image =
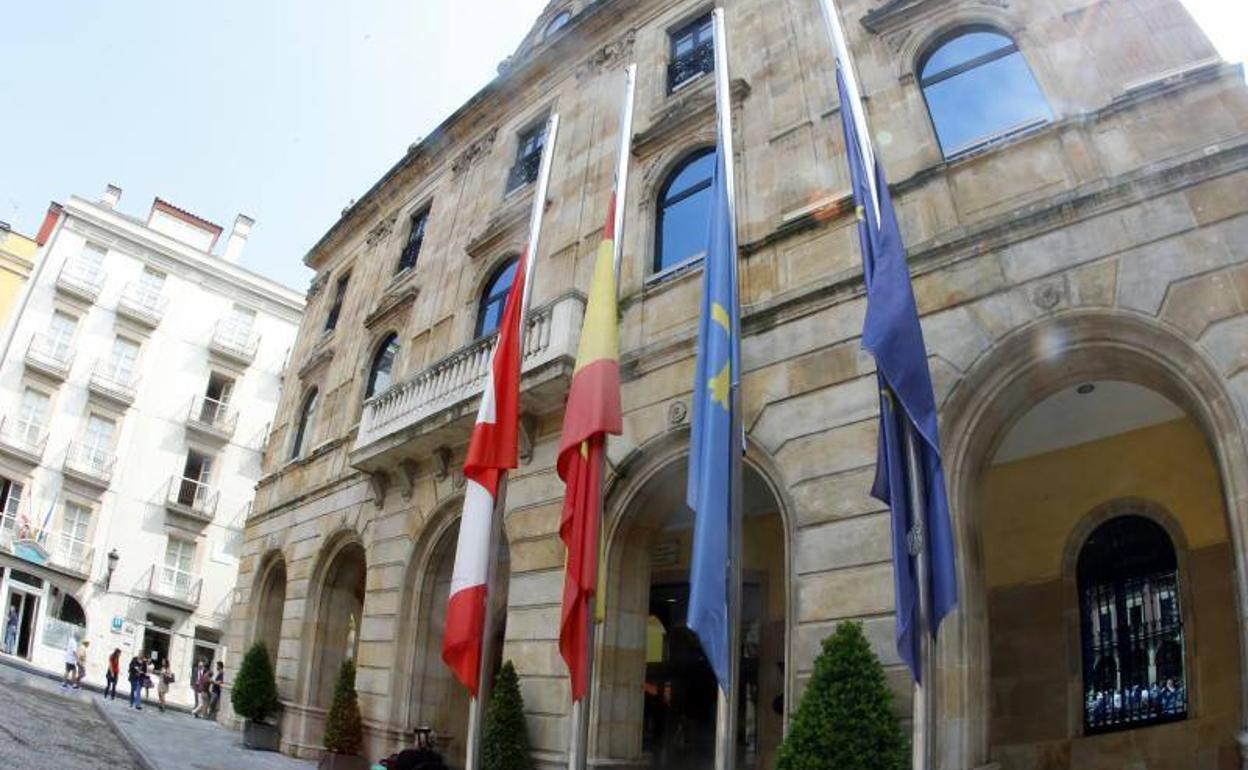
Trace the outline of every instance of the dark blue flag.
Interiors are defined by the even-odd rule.
[[[838,66],[837,81],[854,198],[859,212],[859,232],[868,297],[862,344],[875,358],[881,394],[878,458],[872,494],[891,508],[896,615],[896,639],[900,656],[910,668],[916,681],[921,681],[918,580],[929,580],[931,633],[934,637],[941,621],[957,604],[957,591],[954,544],[940,452],[936,408],[927,356],[903,245],[882,167],[877,160],[872,168],[878,199],[878,214],[872,203],[866,165],[842,73]],[[928,554],[929,575],[918,576],[915,560],[910,553],[908,536],[915,519],[908,496],[909,471],[904,436],[907,423],[915,433],[919,452],[918,481],[924,497],[923,545]]]
[[[733,267],[738,254],[722,153],[718,150],[712,191],[708,247],[704,263],[703,291],[693,395],[687,502],[694,513],[694,527],[687,626],[696,633],[722,688],[727,688],[730,666],[728,592],[732,501],[732,452],[743,448],[739,437],[733,439],[733,388],[740,374],[738,300]]]

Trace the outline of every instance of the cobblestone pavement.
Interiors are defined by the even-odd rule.
[[[4,668],[0,672],[0,768],[7,770],[42,770],[53,768],[60,770],[143,770],[89,701],[93,695],[58,690],[58,685]]]
[[[105,701],[99,692],[63,690],[56,681],[7,665],[0,665],[0,770],[314,770],[316,763],[271,752],[250,751],[242,746],[241,733],[207,720],[198,720],[183,712],[162,712],[148,703],[141,712],[128,708],[124,695],[115,701]]]
[[[152,706],[145,706],[141,712],[129,709],[121,699],[102,704],[103,710],[119,731],[123,732],[156,770],[314,770],[316,763],[292,758],[278,753],[247,750],[242,745],[240,733],[207,720],[198,720],[185,713],[169,712],[162,713]]]

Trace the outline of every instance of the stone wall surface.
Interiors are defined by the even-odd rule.
[[[348,299],[332,336],[320,333],[331,290],[314,291],[292,361],[246,540],[230,644],[240,647],[254,635],[259,570],[266,559],[284,559],[287,579],[278,663],[286,751],[315,754],[324,704],[310,702],[310,648],[321,620],[310,603],[329,544],[348,536],[365,546],[367,583],[358,638],[359,686],[371,753],[390,749],[419,724],[427,637],[438,628],[421,603],[437,580],[438,545],[460,508],[466,418],[431,425],[400,459],[363,463],[353,449],[373,347],[392,329],[403,343],[394,378],[402,382],[470,342],[480,290],[502,258],[522,247],[531,192],[502,193],[518,131],[556,110],[561,119],[533,297],[535,306],[586,287],[606,210],[617,136],[618,66],[636,60],[640,70],[620,293],[624,434],[611,441],[606,523],[608,550],[644,547],[647,484],[678,466],[687,437],[700,271],[695,267],[652,275],[656,194],[668,172],[688,151],[715,141],[711,79],[666,95],[663,77],[668,30],[703,7],[694,2],[654,1],[581,5],[568,34],[520,51],[497,81],[397,164],[308,254],[321,288],[350,272]],[[1085,336],[1107,335],[1102,374],[1148,379],[1151,368],[1113,370],[1117,325],[1131,324],[1183,347],[1216,384],[1190,398],[1222,421],[1192,417],[1211,445],[1230,538],[1216,559],[1242,567],[1248,490],[1227,474],[1248,423],[1248,121],[1248,92],[1234,69],[1211,60],[1213,50],[1177,2],[840,2],[866,95],[874,136],[895,189],[939,405],[956,427],[945,435],[951,449],[991,440],[958,433],[959,415],[978,408],[985,421],[1007,426],[1022,407],[965,394],[990,379],[1002,356],[1033,372],[1027,399],[1039,401],[1072,370],[1046,366],[1064,340],[1046,333],[1076,322]],[[752,465],[782,521],[779,653],[786,714],[796,708],[821,640],[840,619],[860,619],[885,666],[901,715],[910,715],[911,684],[893,646],[893,593],[887,513],[868,493],[875,460],[877,394],[873,363],[858,345],[865,304],[828,51],[816,2],[735,0],[726,5],[737,148],[743,308],[743,405]],[[959,495],[987,461],[969,451],[948,461],[962,560],[974,581],[943,634],[937,691],[940,768],[966,770],[996,760],[1005,768],[1114,766],[1115,756],[1153,756],[1166,731],[1108,735],[1074,751],[1047,743],[1052,734],[997,732],[1000,699],[977,674],[978,658],[1007,659],[993,630],[1000,594],[987,596],[982,565],[995,559],[976,510]],[[510,480],[505,520],[509,584],[504,656],[518,665],[535,756],[547,767],[562,763],[567,744],[568,683],[557,645],[563,554],[557,535],[563,490],[554,469],[562,415],[532,397],[526,404],[526,456]],[[913,69],[929,42],[962,23],[990,23],[1013,35],[1051,104],[1053,122],[952,161],[940,157]],[[602,629],[594,756],[639,762],[640,694],[634,664],[643,615],[621,608]],[[1197,723],[1199,767],[1233,767],[1244,687],[1239,665],[1224,671],[1239,697],[1221,696],[1224,716]],[[287,461],[288,433],[304,393],[315,385],[324,396],[310,454]],[[432,205],[424,247],[414,270],[393,275],[411,213]],[[1242,637],[1241,574],[1197,603],[1238,623],[1221,638]],[[636,575],[607,555],[608,607]],[[1209,644],[1238,661],[1233,642]]]

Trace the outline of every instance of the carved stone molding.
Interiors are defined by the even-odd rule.
[[[527,465],[532,460],[534,447],[534,433],[536,429],[536,418],[530,413],[521,413],[519,420],[518,443],[518,456],[521,463]]]
[[[310,303],[320,292],[328,282],[329,276],[328,272],[323,272],[314,276],[310,282],[306,295],[306,302]]]
[[[436,480],[441,481],[445,480],[450,473],[452,452],[450,448],[445,446],[440,446],[433,451],[432,456],[434,463],[434,476]]]
[[[396,211],[376,224],[369,232],[366,237],[366,242],[369,247],[375,246],[378,243],[387,239],[393,231],[397,218],[397,211]]]
[[[510,234],[525,229],[531,212],[532,184],[525,192],[508,201],[497,211],[493,214],[483,229],[474,236],[464,248],[469,256],[475,258],[490,250]],[[547,200],[545,205],[549,206],[551,201]]]
[[[692,125],[713,120],[716,107],[713,80],[708,78],[705,86],[693,86],[680,94],[670,97],[662,110],[651,119],[649,128],[633,137],[632,153],[639,158],[646,157],[667,144],[669,140],[689,129]],[[745,79],[734,78],[730,85],[730,98],[734,107],[739,107],[751,92],[751,87]]]
[[[399,466],[402,484],[401,494],[404,500],[410,500],[413,496],[419,469],[418,463],[410,459],[406,459],[401,462]]]
[[[377,327],[392,320],[395,316],[407,312],[413,304],[419,293],[419,287],[413,283],[402,281],[392,290],[388,290],[380,297],[375,306],[364,319],[364,326],[371,331]]]
[[[469,144],[454,161],[451,168],[454,175],[458,175],[467,170],[480,158],[487,154],[491,150],[499,129],[494,127],[480,137]]]
[[[373,502],[376,509],[384,508],[385,496],[390,483],[390,479],[389,474],[384,471],[375,471],[369,474],[369,483],[373,493]]]
[[[297,374],[300,379],[306,381],[320,369],[329,363],[334,358],[334,348],[326,342],[330,337],[326,337],[314,347],[308,358],[299,369]]]
[[[861,24],[869,31],[876,34],[884,34],[929,16],[936,12],[949,9],[950,4],[945,0],[891,0],[863,15]],[[977,0],[964,5],[1004,9],[1010,6],[1009,0]]]
[[[578,71],[576,77],[580,79],[596,75],[606,70],[613,69],[629,59],[632,55],[636,34],[636,29],[630,29],[620,37],[595,52]]]

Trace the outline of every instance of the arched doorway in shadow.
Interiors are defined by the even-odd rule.
[[[462,503],[455,503],[456,517],[433,532],[418,563],[422,571],[416,578],[410,611],[414,622],[409,624],[414,632],[407,687],[407,731],[429,728],[437,738],[439,750],[450,768],[463,768],[465,761],[469,698],[468,692],[454,677],[441,658],[446,613],[459,529],[458,510]],[[498,545],[496,566],[497,588],[490,601],[491,623],[494,633],[492,670],[496,671],[501,664],[510,574],[509,551],[505,536]]]
[[[694,634],[686,626],[693,515],[684,503],[687,465],[684,454],[639,470],[626,490],[613,491],[607,528],[605,617],[600,632],[593,699],[595,734],[590,746],[594,756],[645,767],[696,770],[713,766],[717,683]],[[788,601],[788,539],[781,501],[773,486],[755,466],[747,465],[744,476],[744,539],[741,672],[737,767],[760,770],[771,767],[782,735],[785,703]]]
[[[274,554],[265,561],[258,580],[256,589],[257,593],[255,625],[253,641],[264,642],[272,663],[276,667],[280,652],[281,635],[287,587],[287,580],[285,562],[281,554]]]
[[[333,552],[322,573],[320,589],[316,597],[313,653],[309,678],[308,705],[321,709],[328,709],[331,703],[334,685],[342,663],[348,656],[355,657],[358,650],[359,628],[362,615],[366,582],[366,555],[363,547],[358,541],[348,541]]]

